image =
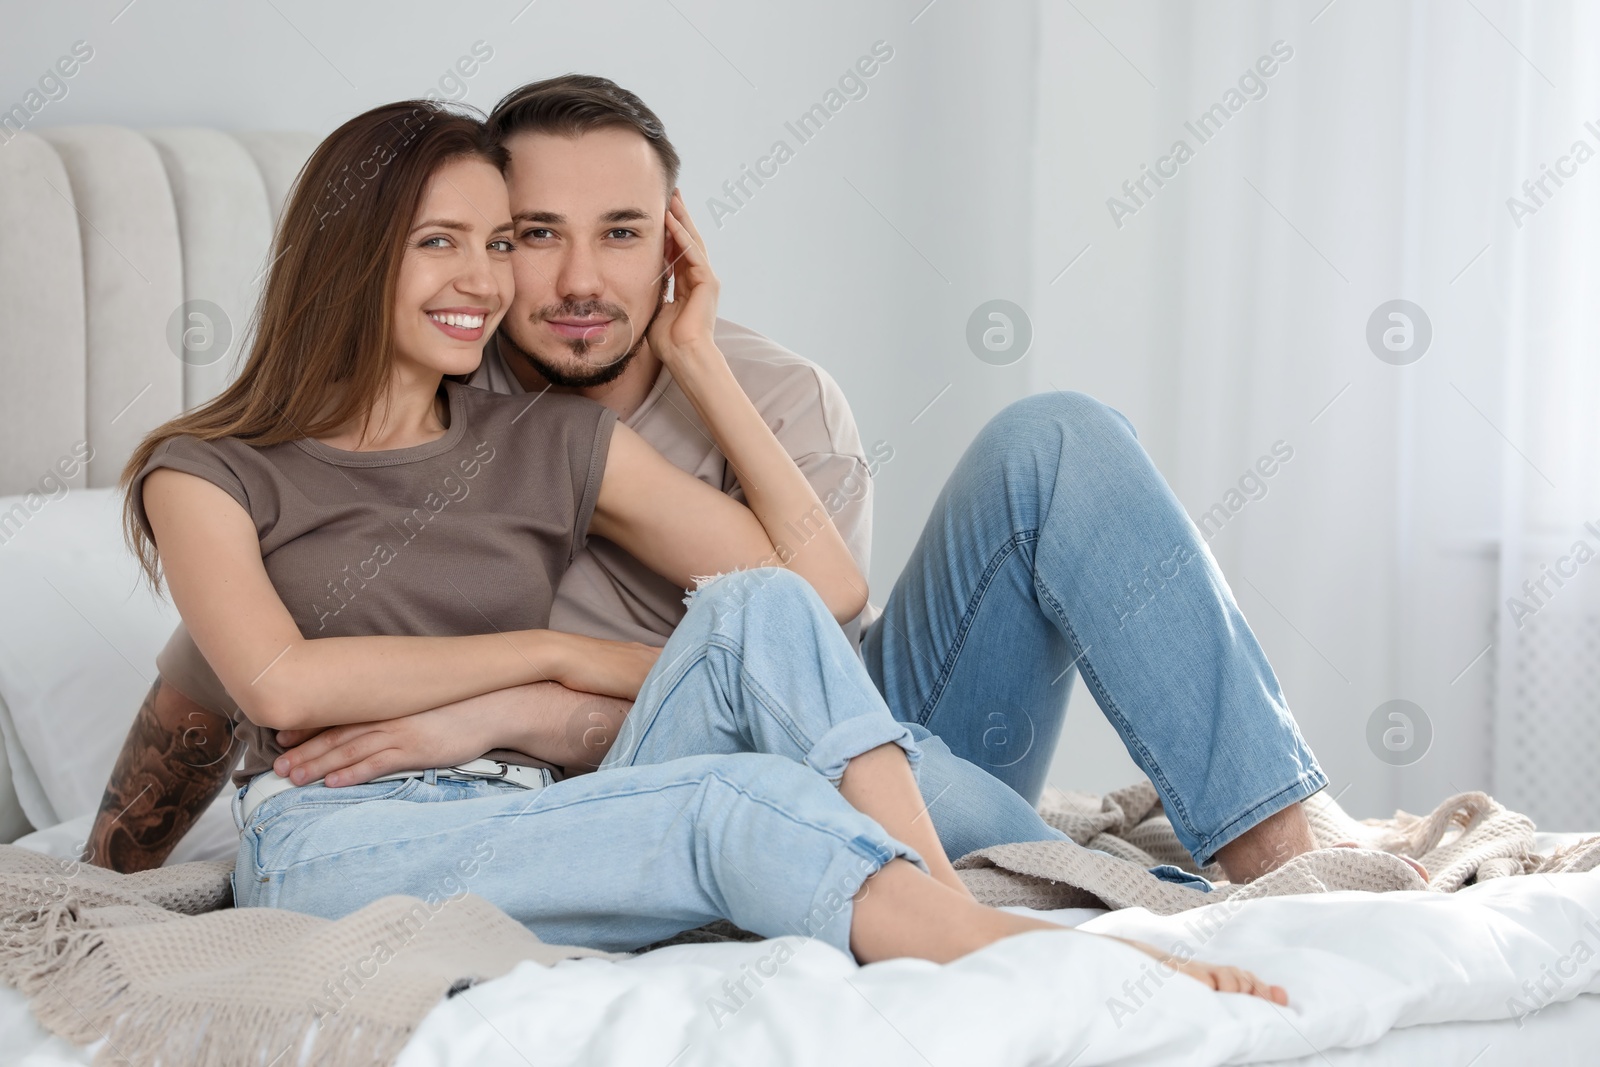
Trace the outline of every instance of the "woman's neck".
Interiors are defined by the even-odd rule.
[[[316,438],[325,445],[347,451],[385,451],[417,446],[437,440],[447,431],[449,419],[448,404],[441,388],[442,377],[438,372],[408,373],[397,369],[387,388],[372,405],[368,417],[356,416],[334,433]]]

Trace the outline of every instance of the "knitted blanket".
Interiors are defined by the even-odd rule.
[[[189,863],[126,876],[0,844],[0,980],[26,994],[41,1025],[78,1045],[105,1039],[94,1060],[96,1066],[116,1063],[292,1067],[305,1051],[319,1067],[392,1064],[422,1018],[439,1000],[528,960],[544,965],[579,956],[616,957],[586,949],[545,944],[489,902],[470,893],[441,900],[388,896],[337,922],[272,908],[232,909],[228,862]],[[1161,915],[1223,901],[1341,889],[1450,891],[1474,881],[1520,874],[1594,870],[1600,866],[1600,838],[1592,838],[1551,857],[1533,854],[1533,824],[1478,792],[1453,797],[1429,815],[1357,822],[1329,800],[1314,798],[1306,806],[1319,845],[1354,840],[1364,847],[1311,852],[1244,886],[1218,885],[1211,893],[1161,880],[1144,869],[1165,862],[1196,871],[1162,813],[1153,787],[1142,782],[1102,797],[1055,794],[1040,812],[1073,841],[1007,845],[975,852],[956,862],[963,878],[983,903],[1048,909],[1077,906],[1144,907]],[[742,934],[725,923],[674,940],[718,940]],[[1432,882],[1425,883],[1399,855],[1413,856],[1428,867]]]
[[[980,902],[993,906],[1023,906],[1044,910],[1072,907],[1145,908],[1162,916],[1223,901],[1238,902],[1262,897],[1347,890],[1373,891],[1420,890],[1447,892],[1490,878],[1537,873],[1581,872],[1600,868],[1600,837],[1589,838],[1546,857],[1534,853],[1534,823],[1478,791],[1453,796],[1423,817],[1399,811],[1391,820],[1355,820],[1332,799],[1318,793],[1303,805],[1319,850],[1305,853],[1247,884],[1219,884],[1210,892],[1160,879],[1146,869],[1164,863],[1220,881],[1223,873],[1215,865],[1201,872],[1181,845],[1150,782],[1140,782],[1101,797],[1052,791],[1039,810],[1046,821],[1068,835],[1072,841],[1011,844],[975,851],[955,862],[962,879]],[[1429,871],[1426,883],[1401,856],[1417,860]],[[1356,842],[1357,848],[1332,847],[1345,842]]]
[[[545,965],[580,956],[615,957],[583,948],[547,945],[488,901],[471,894],[440,898],[385,897],[338,921],[270,908],[232,909],[229,862],[195,862],[127,875],[0,844],[0,980],[26,994],[43,1027],[79,1045],[105,1039],[93,1061],[97,1065],[250,1065],[292,1067],[309,1046],[308,1062],[324,1067],[365,1067],[393,1062],[421,1019],[441,998],[509,971],[524,959]]]

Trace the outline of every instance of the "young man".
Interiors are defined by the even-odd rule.
[[[1159,792],[1180,839],[1202,864],[1217,859],[1232,881],[1249,881],[1314,846],[1300,803],[1327,783],[1293,722],[1276,679],[1197,532],[1119,414],[1080,394],[1046,394],[1013,403],[982,430],[953,473],[881,615],[871,606],[849,626],[876,686],[925,750],[919,784],[931,819],[951,856],[998,843],[1059,837],[1033,811],[1059,736],[1072,670],[1078,671]],[[679,163],[657,117],[638,98],[605,79],[570,75],[519,88],[501,102],[490,119],[513,158],[507,177],[516,224],[515,301],[470,384],[501,392],[575,391],[606,405],[677,466],[737,497],[740,484],[681,388],[651,352],[644,336],[665,295],[663,218]],[[157,866],[225,783],[235,762],[226,713],[234,705],[181,626],[158,658],[159,672],[114,770],[86,851],[93,862],[124,871]],[[826,373],[750,331],[722,321],[715,337],[734,375],[827,508],[828,515],[795,516],[796,537],[832,519],[866,573],[870,530],[870,474],[885,456],[863,448],[846,401]],[[602,539],[591,539],[559,587],[551,628],[662,646],[683,614],[683,592]],[[576,771],[595,764],[628,708],[621,702],[542,683],[494,693],[422,715],[508,716],[539,725],[527,754]],[[296,780],[351,784],[380,774],[433,766],[408,740],[402,718],[377,729],[363,723],[296,738],[276,769]]]

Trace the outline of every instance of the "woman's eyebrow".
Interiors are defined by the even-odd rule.
[[[411,232],[426,228],[440,228],[460,232],[469,232],[472,228],[470,224],[455,220],[439,218],[426,220],[417,224]],[[494,227],[491,233],[499,233],[511,230],[513,226],[512,221],[508,220]]]

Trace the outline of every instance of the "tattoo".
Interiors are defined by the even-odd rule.
[[[159,867],[226,784],[236,761],[232,720],[202,708],[157,678],[143,701],[112,772],[84,852],[84,861],[124,873]]]

